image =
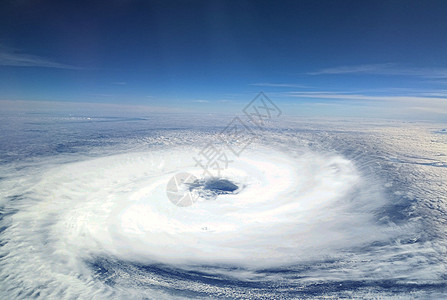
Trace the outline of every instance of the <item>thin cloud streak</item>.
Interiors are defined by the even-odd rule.
[[[447,78],[447,69],[441,68],[411,68],[399,66],[397,64],[387,63],[385,64],[370,64],[360,65],[342,66],[331,68],[322,69],[314,72],[306,73],[309,75],[331,75],[354,74],[377,75],[407,76],[419,77],[428,78]]]
[[[380,116],[388,115],[393,116],[405,115],[412,116],[417,119],[425,120],[434,118],[438,121],[445,122],[447,117],[447,97],[431,97],[427,95],[403,95],[383,96],[360,94],[334,93],[327,93],[323,92],[318,94],[313,94],[297,92],[289,92],[282,94],[289,98],[295,98],[303,101],[296,101],[292,103],[301,109],[304,107],[329,107],[335,110],[339,109],[349,111],[357,108],[359,114],[367,114],[371,113]]]
[[[283,87],[300,88],[309,88],[308,86],[296,84],[280,83],[255,83],[251,84],[248,84],[252,86],[271,87]]]
[[[443,97],[415,96],[374,96],[358,94],[331,93],[324,92],[311,94],[307,93],[296,92],[286,93],[290,97],[304,98],[327,99],[354,100],[384,101],[432,101],[441,102],[447,104],[447,98]]]
[[[34,67],[53,68],[62,69],[79,70],[80,68],[73,66],[52,61],[42,57],[22,53],[18,53],[4,47],[0,47],[0,66],[25,67]]]

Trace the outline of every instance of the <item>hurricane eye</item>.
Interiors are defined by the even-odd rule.
[[[215,199],[219,195],[232,194],[236,194],[242,189],[238,185],[231,181],[227,179],[219,178],[208,178],[204,179],[198,179],[189,185],[189,191],[197,193],[201,197],[208,200]]]

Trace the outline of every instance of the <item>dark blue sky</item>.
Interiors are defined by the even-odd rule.
[[[408,97],[412,107],[431,106],[433,97],[434,111],[446,103],[447,92],[447,1],[124,1],[5,1],[0,3],[0,100],[28,100],[113,103],[192,108],[212,111],[227,107],[232,103],[247,102],[261,89],[286,106],[299,105],[299,109],[306,110],[301,104],[318,103],[322,107],[345,101],[361,106],[376,103],[406,103],[402,97]]]

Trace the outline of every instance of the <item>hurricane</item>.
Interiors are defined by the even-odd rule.
[[[0,292],[2,298],[30,298],[61,299],[84,298],[107,299],[114,298],[151,299],[230,298],[235,299],[379,297],[392,298],[410,294],[415,297],[437,297],[446,291],[445,227],[446,205],[446,136],[437,124],[407,126],[394,122],[378,122],[354,126],[344,121],[323,122],[285,118],[273,126],[253,131],[255,138],[235,155],[222,138],[225,126],[209,126],[205,115],[200,122],[154,117],[136,118],[40,116],[36,119],[13,117],[2,123],[2,154],[0,168],[1,235]],[[205,172],[195,158],[211,144],[227,152],[225,167],[212,174]],[[242,144],[240,140],[231,142],[234,147]]]

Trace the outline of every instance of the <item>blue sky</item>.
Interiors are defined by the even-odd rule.
[[[332,116],[354,115],[360,112],[366,116],[385,117],[417,117],[440,120],[447,119],[447,1],[134,1],[130,0],[100,1],[6,1],[0,3],[0,100],[8,106],[25,101],[104,103],[157,107],[175,110],[216,112],[238,110],[261,90],[282,106],[284,111],[299,115]]]

